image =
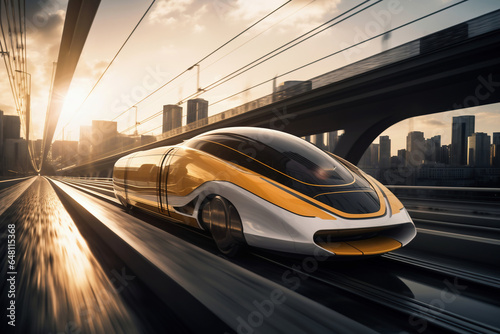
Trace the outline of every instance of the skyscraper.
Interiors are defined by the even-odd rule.
[[[379,144],[376,144],[372,143],[366,150],[358,163],[359,166],[366,168],[374,168],[378,167],[379,163],[378,159],[379,155]]]
[[[192,99],[187,101],[187,119],[186,124],[189,124],[198,120],[203,119],[208,117],[208,101],[205,100],[200,98],[196,98],[198,99]]]
[[[92,153],[95,155],[103,154],[103,153],[111,151],[116,148],[118,142],[117,139],[118,135],[117,128],[117,122],[112,121],[98,120],[92,120]]]
[[[490,163],[490,137],[485,133],[474,133],[468,137],[468,150],[467,161],[469,166],[480,167],[488,167]]]
[[[491,166],[494,167],[500,167],[500,132],[494,132],[493,135],[493,141],[491,147],[490,160],[491,158]]]
[[[4,114],[2,123],[3,127],[3,136],[4,140],[7,139],[20,139],[20,120],[19,116],[11,115],[5,115]]]
[[[182,126],[182,107],[175,105],[170,104],[168,105],[164,105],[163,108],[163,126],[162,131],[163,133],[174,129]]]
[[[78,162],[79,163],[89,158],[90,158],[91,154],[92,138],[92,127],[90,126],[80,126],[79,135],[78,150],[78,154],[77,158]]]
[[[475,116],[457,116],[453,117],[452,124],[452,130],[451,153],[451,165],[466,165],[468,152],[467,153],[468,141],[468,137],[474,133],[475,129]]]
[[[500,145],[500,132],[494,132],[493,135],[493,139],[492,144],[495,144]]]
[[[411,131],[407,136],[406,161],[406,166],[420,166],[425,158],[425,144],[424,133],[419,131]]]
[[[380,145],[379,146],[379,155],[378,157],[380,168],[388,168],[390,167],[391,151],[391,141],[389,137],[390,136],[380,136],[379,141]]]
[[[434,163],[441,162],[441,135],[437,135],[425,140],[425,162],[428,163]]]

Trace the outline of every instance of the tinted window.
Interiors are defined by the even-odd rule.
[[[341,164],[321,150],[309,143],[299,138],[287,135],[291,138],[273,137],[265,143],[248,136],[237,134],[213,134],[198,137],[186,142],[186,146],[202,150],[223,159],[227,160],[260,173],[269,173],[264,170],[274,169],[274,173],[282,174],[286,177],[296,179],[296,181],[311,185],[324,186],[348,184],[354,181],[352,174]]]
[[[297,137],[283,133],[261,129],[250,129],[240,128],[237,133],[215,133],[203,135],[196,137],[185,143],[186,146],[200,150],[253,171],[338,209],[350,213],[366,213],[378,211],[379,207],[376,194],[365,179],[354,175],[342,164],[334,158],[315,146]],[[346,195],[346,191],[359,190],[356,192],[350,192]]]

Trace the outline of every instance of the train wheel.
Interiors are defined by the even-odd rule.
[[[210,227],[210,231],[216,243],[218,248],[224,255],[231,256],[235,256],[241,252],[244,246],[244,241],[241,220],[234,206],[222,197],[216,196],[208,204]]]

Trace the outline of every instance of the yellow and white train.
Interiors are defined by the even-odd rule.
[[[410,242],[416,235],[415,226],[403,205],[388,189],[352,164],[311,144],[304,140],[286,133],[262,128],[239,127],[214,130],[195,137],[179,145],[152,149],[131,154],[118,160],[114,166],[113,180],[116,197],[128,208],[136,207],[165,216],[191,226],[210,231],[220,251],[227,255],[235,255],[247,245],[260,248],[291,253],[322,256],[328,255],[356,256],[382,254],[399,248]]]

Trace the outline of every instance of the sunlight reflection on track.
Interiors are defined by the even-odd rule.
[[[49,183],[45,178],[38,177],[23,195],[1,216],[0,225],[3,230],[8,223],[16,223],[17,257],[17,286],[18,294],[16,299],[17,311],[16,332],[31,333],[138,333],[133,319],[116,290],[91,252],[86,242]],[[2,257],[2,272],[6,265],[5,261],[6,257]],[[2,253],[6,252],[4,244],[0,246]]]

